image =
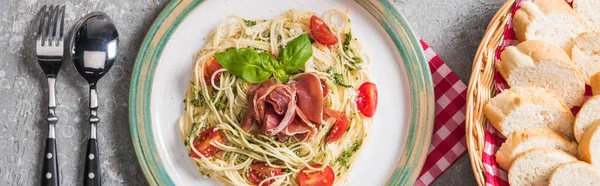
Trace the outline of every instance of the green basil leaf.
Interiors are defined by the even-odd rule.
[[[256,50],[249,48],[241,48],[239,49],[230,49],[224,52],[219,53],[215,54],[215,57],[221,66],[226,69],[232,74],[248,82],[253,83],[261,83],[267,80],[273,73],[269,71],[263,67],[263,63],[259,54]]]
[[[289,42],[287,44],[281,51],[279,55],[280,61],[286,73],[290,74],[292,73],[296,73],[299,69],[303,67],[308,60],[312,55],[312,45],[309,38],[308,38],[307,34],[303,34]]]
[[[274,72],[273,75],[274,77],[278,79],[282,82],[284,83],[288,81],[289,79],[289,77],[287,73],[282,69],[279,70]]]
[[[276,59],[270,54],[264,52],[260,52],[262,53],[259,53],[260,60],[263,68],[264,69],[272,73],[275,73],[276,69],[277,67],[278,69],[277,63],[278,63]]]

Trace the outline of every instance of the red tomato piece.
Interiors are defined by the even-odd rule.
[[[270,167],[269,165],[264,162],[254,162],[250,165],[250,169],[247,176],[249,181],[257,185],[265,179],[275,176],[281,175],[282,174],[282,170],[283,169]],[[271,184],[276,180],[270,180],[265,182],[266,186]]]
[[[203,72],[204,70],[204,79],[207,85],[212,85],[212,83],[210,79],[212,76],[216,71],[221,69],[222,67],[218,62],[214,56],[207,60],[207,61],[204,65]],[[214,76],[214,82],[217,82],[220,78],[221,74],[219,73]]]
[[[319,43],[326,46],[334,45],[334,44],[338,43],[338,39],[337,36],[332,33],[330,29],[327,25],[322,19],[315,15],[313,15],[310,20],[310,28],[312,37]]]
[[[212,127],[211,127],[200,133],[200,136],[194,140],[193,145],[196,150],[201,154],[207,158],[212,156],[219,152],[219,149],[211,144],[211,142],[224,143],[223,139],[219,131]],[[200,155],[195,152],[191,149],[190,148],[191,157],[198,158],[200,158]]]
[[[358,94],[356,100],[357,107],[361,112],[364,115],[368,117],[372,117],[374,114],[376,110],[378,102],[378,93],[377,88],[375,84],[370,82],[365,82],[360,86],[358,90]]]
[[[311,172],[309,173],[304,171],[308,171],[307,167],[303,168],[298,174],[297,178],[300,186],[329,186],[333,185],[335,178],[335,176],[333,170],[329,165],[325,169],[319,172]],[[310,166],[315,167],[320,167],[323,165],[319,164],[313,164]]]
[[[341,138],[345,133],[348,126],[348,124],[347,117],[342,113],[336,110],[331,110],[327,112],[329,113],[328,114],[335,118],[336,120],[332,128],[331,129],[330,133],[326,140],[326,142],[332,142],[337,140]]]

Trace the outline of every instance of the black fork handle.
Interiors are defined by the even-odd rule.
[[[52,138],[48,138],[47,137],[46,142],[45,152],[43,156],[43,166],[41,178],[42,178],[41,183],[42,186],[59,186],[58,164],[56,152],[56,139]]]

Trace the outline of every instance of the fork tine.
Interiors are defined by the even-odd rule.
[[[59,38],[61,26],[60,18],[62,9],[62,7],[58,5],[56,5],[55,8],[54,22],[53,37],[53,42],[55,46],[58,46],[60,38]]]
[[[47,35],[49,46],[53,46],[54,44],[54,37],[53,37],[56,31],[56,18],[55,20],[56,11],[58,8],[57,6],[51,5],[49,11],[49,25]]]
[[[60,14],[60,29],[58,37],[60,43],[61,42],[63,41],[64,33],[64,19],[65,15],[66,5],[64,5],[61,7]]]
[[[40,10],[38,14],[39,24],[38,31],[36,37],[36,39],[41,40],[42,38],[42,33],[43,33],[46,14],[46,10],[47,6],[45,4]]]
[[[50,32],[51,26],[52,25],[51,20],[51,12],[53,8],[53,5],[50,5],[47,9],[44,14],[44,23],[42,34],[41,32],[42,38],[42,46],[48,45],[49,35],[48,33]]]
[[[53,18],[53,26],[51,38],[51,45],[58,46],[58,36],[59,28],[60,24],[58,19],[60,14],[61,9],[62,8],[57,5],[56,5],[54,10],[52,20]]]

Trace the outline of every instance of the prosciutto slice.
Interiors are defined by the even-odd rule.
[[[276,84],[271,78],[263,83],[251,85],[248,89],[247,94],[247,101],[248,109],[242,119],[241,125],[244,130],[254,133],[260,133],[270,136],[276,136],[278,140],[285,141],[292,136],[301,141],[307,140],[316,130],[315,125],[323,123],[324,99],[327,94],[327,88],[315,73],[304,73],[294,76],[288,84]]]
[[[267,98],[267,102],[271,104],[270,105],[274,112],[278,114],[277,116],[281,118],[277,126],[272,127],[267,123],[267,127],[265,133],[267,135],[274,135],[280,132],[291,123],[294,121],[296,113],[296,98],[294,90],[288,86],[279,86],[272,91]]]
[[[294,76],[290,85],[296,89],[296,93],[298,97],[297,104],[299,109],[303,112],[307,119],[313,122],[321,124],[322,122],[324,101],[323,90],[320,79],[313,73],[305,73]]]

